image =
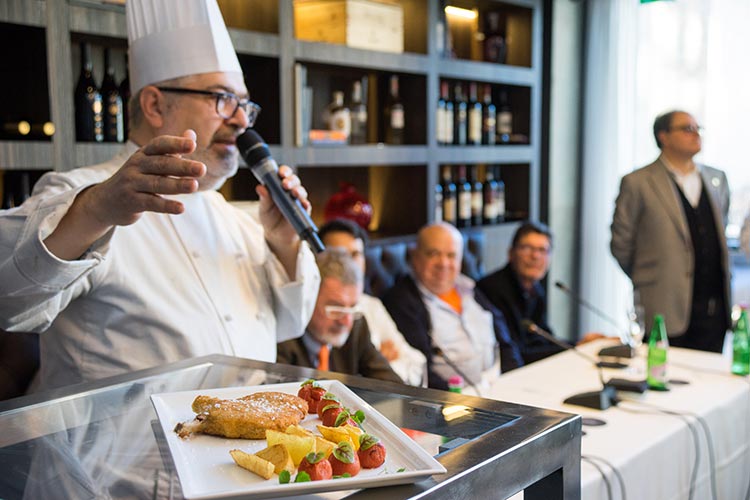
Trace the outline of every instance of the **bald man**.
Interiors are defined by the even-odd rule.
[[[494,307],[475,286],[474,281],[460,273],[463,247],[463,238],[456,228],[446,223],[436,223],[424,227],[418,232],[417,247],[411,257],[412,273],[399,279],[383,298],[384,305],[409,343],[426,355],[428,366],[428,385],[433,388],[448,389],[448,378],[457,374],[467,378],[467,384],[479,385],[494,362],[495,345],[499,346],[501,370],[507,370],[523,365],[519,350],[512,344],[502,313]],[[499,377],[499,373],[489,373],[490,377]]]

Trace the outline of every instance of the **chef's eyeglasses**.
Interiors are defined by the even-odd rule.
[[[324,309],[327,317],[332,320],[340,320],[344,318],[349,315],[352,315],[353,319],[358,319],[362,317],[362,312],[359,306],[349,307],[330,305],[324,307]]]
[[[231,119],[236,113],[241,106],[248,119],[248,127],[253,127],[261,110],[260,106],[246,98],[240,99],[236,94],[229,92],[221,92],[174,87],[156,87],[161,91],[177,93],[204,95],[216,98],[216,111],[223,119]]]

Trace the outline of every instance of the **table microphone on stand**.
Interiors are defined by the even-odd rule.
[[[619,400],[616,396],[616,388],[605,381],[602,369],[594,358],[580,351],[574,346],[556,338],[556,337],[529,320],[523,320],[521,323],[522,328],[547,340],[561,347],[578,355],[593,365],[597,368],[600,381],[602,385],[602,389],[597,391],[585,392],[568,397],[563,403],[567,404],[587,407],[592,409],[605,410],[611,406],[616,405]]]
[[[616,331],[620,331],[621,326],[612,318],[601,310],[578,295],[569,287],[560,281],[556,281],[554,286],[569,296],[577,303],[593,313],[599,318],[604,320],[615,327]],[[604,348],[599,351],[598,356],[608,356],[624,358],[632,358],[634,355],[632,347],[626,344],[621,344]],[[625,367],[626,365],[621,366],[609,366],[613,368]]]

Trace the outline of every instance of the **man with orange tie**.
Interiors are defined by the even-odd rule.
[[[321,284],[313,315],[302,337],[280,343],[277,349],[277,362],[332,371],[403,383],[401,379],[392,369],[386,359],[372,343],[370,339],[369,328],[358,307],[362,291],[363,274],[361,267],[345,249],[330,248],[318,255],[318,265],[321,276]]]

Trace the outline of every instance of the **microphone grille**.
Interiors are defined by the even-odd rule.
[[[236,143],[242,156],[250,167],[271,156],[270,152],[262,137],[253,129],[246,129],[244,133],[237,137]]]

